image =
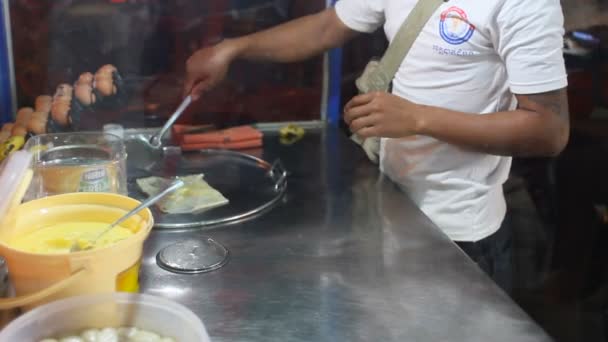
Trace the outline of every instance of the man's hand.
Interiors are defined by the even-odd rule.
[[[204,92],[211,89],[224,79],[231,63],[235,57],[237,49],[237,45],[234,41],[226,40],[214,46],[204,48],[197,51],[187,60],[186,67],[186,80],[183,91],[185,97],[189,94],[193,95],[193,100],[197,100]]]
[[[419,127],[419,118],[421,114],[422,107],[403,98],[389,93],[379,92],[373,92],[356,96],[347,103],[344,109],[344,120],[349,126],[352,132],[364,138],[369,137],[379,137],[400,138],[417,134]]]

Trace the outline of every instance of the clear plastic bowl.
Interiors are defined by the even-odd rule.
[[[45,338],[64,336],[68,334],[78,334],[85,329],[128,326],[155,332],[164,337],[170,337],[179,342],[209,342],[210,340],[203,323],[194,313],[185,307],[172,301],[159,297],[141,294],[125,293],[108,293],[102,294],[79,296],[56,301],[39,307],[17,318],[3,329],[0,333],[0,342],[38,342]]]

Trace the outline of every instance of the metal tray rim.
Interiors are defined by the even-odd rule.
[[[246,159],[253,161],[271,173],[277,167],[283,170],[282,175],[279,180],[275,185],[276,195],[273,199],[255,208],[245,212],[223,218],[204,221],[183,223],[169,223],[155,222],[154,229],[170,231],[171,230],[207,229],[224,225],[228,225],[232,223],[239,223],[262,214],[276,205],[283,196],[287,188],[287,173],[278,159],[273,165],[265,160],[242,152],[220,149],[202,149],[194,153],[209,154],[221,154]]]

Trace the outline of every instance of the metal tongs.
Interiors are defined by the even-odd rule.
[[[157,149],[162,149],[162,139],[167,133],[175,122],[182,114],[187,107],[192,103],[192,95],[188,95],[182,102],[176,110],[161,129],[149,139],[148,143],[152,148]]]

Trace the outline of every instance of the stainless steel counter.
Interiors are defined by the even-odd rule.
[[[396,186],[382,176],[358,148],[335,129],[308,133],[303,140],[291,146],[280,146],[277,136],[267,134],[262,158],[271,162],[279,157],[289,172],[287,191],[283,201],[272,210],[250,221],[208,230],[181,231],[154,231],[147,241],[141,283],[143,292],[164,296],[185,304],[201,317],[214,341],[417,341],[485,341],[550,341],[549,337],[469,260],[436,226],[418,210]],[[155,256],[162,247],[187,238],[209,236],[223,244],[231,251],[231,259],[226,266],[210,273],[183,275],[168,272],[157,266]]]

